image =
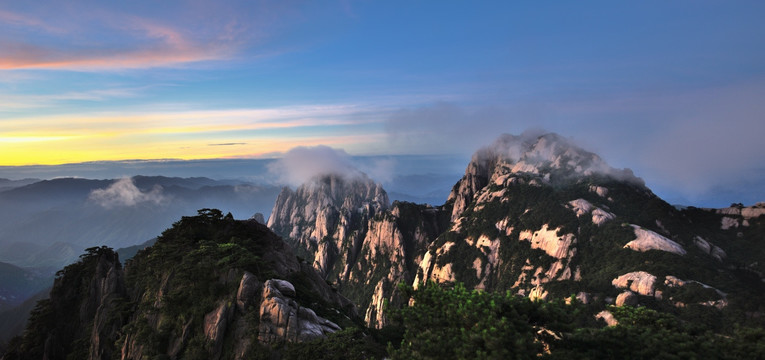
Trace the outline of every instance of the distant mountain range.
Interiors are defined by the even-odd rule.
[[[90,246],[101,245],[124,247],[138,244],[155,237],[183,215],[195,214],[197,209],[215,207],[231,213],[238,218],[248,218],[257,212],[268,214],[280,188],[273,186],[255,185],[239,181],[202,178],[173,178],[157,176],[136,176],[131,178],[111,180],[96,180],[73,178],[62,178],[53,180],[12,182],[16,187],[0,192],[0,260],[22,266],[59,268],[75,260],[82,250]]]

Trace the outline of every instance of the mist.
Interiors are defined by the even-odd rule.
[[[632,169],[654,192],[671,203],[708,207],[724,207],[735,201],[750,204],[765,200],[765,158],[761,156],[762,136],[765,132],[765,98],[765,79],[745,83],[726,85],[691,91],[648,90],[631,94],[591,94],[574,98],[547,100],[539,99],[524,105],[501,107],[464,107],[457,103],[439,102],[428,105],[400,109],[385,120],[385,127],[389,144],[394,148],[407,146],[414,153],[446,153],[466,155],[490,144],[502,133],[520,134],[526,129],[532,129],[531,133],[538,133],[540,128],[557,133],[583,148],[600,156],[610,167]],[[511,155],[519,149],[506,149]]]
[[[88,197],[89,201],[94,202],[105,208],[110,209],[116,207],[132,207],[144,203],[150,203],[156,205],[160,205],[168,201],[168,197],[163,194],[163,188],[159,185],[155,185],[150,191],[144,192],[137,188],[132,178],[123,178],[116,181],[107,188],[93,190]]]
[[[394,179],[396,160],[390,157],[374,158],[352,158],[348,153],[341,149],[332,148],[324,145],[310,147],[296,147],[289,150],[280,158],[268,165],[269,173],[275,178],[277,183],[286,184],[293,187],[297,187],[312,180],[318,176],[329,175],[338,175],[350,179],[367,176],[379,183],[389,183]]]

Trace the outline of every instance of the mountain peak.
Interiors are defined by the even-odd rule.
[[[367,176],[360,173],[351,176],[336,174],[315,176],[294,190],[286,188],[279,194],[268,222],[268,227],[287,239],[296,247],[299,253],[314,259],[314,267],[326,276],[333,267],[338,254],[352,245],[335,245],[349,240],[350,233],[361,233],[361,224],[366,224],[368,220],[389,207],[389,199],[384,189]],[[331,243],[327,239],[335,239]]]
[[[530,181],[535,184],[568,182],[591,176],[600,176],[630,183],[645,188],[643,180],[635,176],[630,169],[616,169],[611,167],[598,155],[583,149],[570,140],[554,133],[543,133],[527,131],[520,135],[503,134],[490,145],[477,151],[468,165],[464,177],[453,187],[448,200],[454,202],[452,221],[456,220],[478,192],[491,183],[496,183],[501,186],[518,176],[530,177]]]
[[[520,135],[503,134],[489,146],[477,151],[472,158],[472,162],[478,162],[486,168],[495,166],[500,163],[512,173],[524,173],[543,176],[550,180],[550,176],[558,180],[562,177],[600,175],[608,176],[616,179],[630,181],[642,185],[642,180],[634,176],[631,170],[627,169],[620,170],[611,167],[598,155],[583,149],[570,140],[555,133],[545,133],[543,134],[527,132]]]

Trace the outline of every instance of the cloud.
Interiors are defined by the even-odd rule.
[[[310,147],[295,147],[285,153],[283,157],[268,166],[270,172],[278,178],[280,182],[294,186],[298,186],[307,182],[317,176],[328,175],[334,174],[349,177],[361,176],[361,172],[352,164],[350,156],[343,149],[336,149],[322,145]]]
[[[362,178],[370,178],[379,183],[390,183],[394,178],[396,162],[394,158],[386,157],[367,157],[353,158],[345,150],[334,148],[325,145],[309,146],[303,146],[295,147],[286,152],[283,156],[267,166],[270,174],[276,178],[277,182],[290,185],[295,187],[310,181],[318,176],[331,175],[338,175],[347,179]]]
[[[208,144],[208,146],[232,146],[243,145],[247,145],[247,143],[245,142],[234,142],[232,143],[224,143]]]
[[[98,135],[99,133],[117,131],[122,134],[176,134],[232,131],[237,132],[256,130],[304,128],[322,126],[339,126],[363,124],[363,120],[352,119],[351,115],[356,114],[360,109],[353,105],[314,105],[253,109],[193,110],[166,110],[162,107],[155,110],[149,109],[142,109],[138,111],[106,112],[97,112],[43,116],[8,118],[0,122],[0,133],[6,134],[25,133],[31,128],[48,133],[64,133],[68,135]],[[188,108],[193,106],[185,104],[176,105],[172,108]],[[29,103],[43,98],[29,98]]]
[[[116,99],[132,98],[139,97],[141,92],[146,90],[149,87],[137,87],[133,88],[114,88],[96,89],[87,91],[67,92],[56,94],[35,95],[27,94],[17,94],[0,92],[0,113],[6,113],[19,112],[19,110],[48,108],[56,106],[66,102],[79,101],[91,101],[95,102]],[[10,75],[15,73],[7,73]]]
[[[150,191],[144,192],[137,188],[132,178],[122,178],[104,189],[97,189],[92,191],[89,196],[89,200],[94,202],[105,208],[124,207],[131,207],[146,203],[158,205],[163,203],[169,199],[162,192],[162,187],[157,185]]]
[[[232,44],[224,42],[220,43],[201,43],[188,40],[179,34],[167,34],[163,36],[155,36],[152,32],[148,32],[142,40],[146,43],[133,48],[123,45],[108,44],[80,49],[68,49],[62,46],[41,46],[30,43],[23,43],[6,41],[0,44],[0,49],[4,53],[0,58],[0,69],[61,69],[87,71],[92,70],[145,68],[171,66],[180,64],[225,59],[231,57],[234,52]]]
[[[63,31],[61,29],[51,25],[47,22],[37,18],[18,13],[0,9],[0,23],[5,23],[14,26],[29,27],[43,30],[50,33],[59,33]]]
[[[229,60],[241,55],[247,50],[261,43],[266,34],[262,28],[274,25],[265,17],[289,15],[286,6],[242,2],[210,6],[202,2],[163,2],[161,6],[138,3],[122,6],[106,3],[89,4],[75,1],[63,3],[42,2],[24,8],[0,10],[0,69],[59,69],[85,71],[163,67],[214,60]],[[262,56],[267,52],[263,50],[251,56]]]

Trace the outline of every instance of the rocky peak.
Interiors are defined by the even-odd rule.
[[[285,187],[278,197],[267,225],[275,232],[285,238],[297,248],[299,254],[313,259],[314,267],[326,277],[332,272],[334,264],[343,251],[353,251],[365,234],[367,221],[389,207],[389,200],[387,194],[380,185],[361,173],[353,176],[325,175],[316,177],[294,190]]]
[[[442,208],[396,201],[391,207],[386,193],[380,185],[363,175],[348,177],[331,175],[316,177],[294,190],[285,188],[278,198],[267,225],[294,246],[299,256],[306,258],[325,279],[332,282],[360,306],[366,308],[365,317],[370,325],[381,327],[385,322],[382,308],[386,300],[396,302],[396,285],[400,282],[412,283],[418,263],[428,244],[448,227],[448,213]]]
[[[306,221],[315,219],[316,211],[327,207],[357,209],[367,206],[377,209],[386,209],[389,205],[388,195],[381,186],[365,175],[346,177],[341,175],[331,174],[318,176],[303,184],[293,191],[288,188],[284,188],[278,198],[271,216],[268,222],[269,227],[273,227],[292,219],[286,216],[301,217]],[[289,213],[290,208],[284,208],[290,200],[302,210],[295,213]]]
[[[627,181],[644,187],[643,181],[633,175],[632,171],[628,169],[619,170],[611,167],[599,156],[581,148],[568,139],[554,133],[538,134],[527,132],[520,135],[503,134],[491,145],[477,151],[468,165],[464,176],[453,188],[448,201],[454,201],[452,220],[456,220],[479,191],[492,183],[502,186],[506,184],[508,180],[516,175],[524,175],[534,178],[539,182],[553,183],[586,176],[599,175]]]

